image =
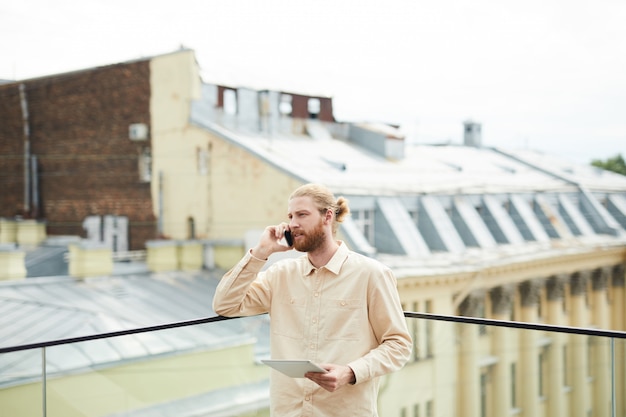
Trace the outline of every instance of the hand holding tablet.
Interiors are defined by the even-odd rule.
[[[304,378],[305,373],[310,372],[318,372],[325,373],[327,370],[309,360],[262,360],[263,363],[279,371],[284,374],[293,378]]]

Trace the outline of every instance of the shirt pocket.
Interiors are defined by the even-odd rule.
[[[290,338],[299,339],[303,338],[305,331],[304,324],[306,309],[306,297],[288,297],[279,300],[277,308],[273,309],[271,317],[271,323],[272,333],[278,335],[285,336]]]
[[[357,299],[330,299],[327,306],[328,308],[324,314],[328,323],[326,327],[326,340],[358,340],[364,337],[362,325],[365,319],[364,301]]]

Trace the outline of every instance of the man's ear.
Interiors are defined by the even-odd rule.
[[[327,224],[332,223],[333,219],[333,212],[330,208],[326,210],[325,217],[325,221]]]

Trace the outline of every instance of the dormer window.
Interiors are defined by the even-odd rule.
[[[237,114],[237,94],[235,90],[227,89],[224,91],[223,104],[224,113],[229,115],[233,115]]]
[[[321,104],[319,99],[315,98],[310,98],[308,101],[307,106],[310,120],[311,119],[318,119],[321,107]]]
[[[281,116],[291,116],[292,112],[292,96],[287,94],[282,94],[280,98],[279,109]]]

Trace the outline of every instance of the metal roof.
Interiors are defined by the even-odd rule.
[[[443,258],[451,265],[458,259],[465,260],[479,253],[486,258],[503,250],[526,255],[530,248],[539,257],[545,247],[558,239],[560,247],[590,248],[598,243],[613,245],[626,245],[626,176],[527,150],[508,150],[477,146],[412,144],[404,142],[402,133],[394,134],[391,125],[381,128],[371,124],[323,123],[313,119],[298,121],[306,134],[293,134],[292,119],[274,112],[261,124],[260,114],[253,101],[244,102],[234,115],[225,114],[216,105],[216,89],[204,85],[202,98],[192,104],[192,122],[302,182],[321,182],[335,193],[349,198],[352,215],[342,223],[342,232],[353,249],[369,255],[385,256],[391,263],[405,265],[412,261],[418,271],[435,256]],[[271,109],[277,106],[276,98],[270,94]],[[371,221],[366,232],[363,221]]]
[[[368,150],[346,139],[320,139],[305,135],[296,135],[281,131],[269,136],[261,132],[253,132],[245,126],[236,128],[217,122],[213,112],[199,110],[207,108],[199,102],[193,115],[193,121],[282,170],[306,182],[322,182],[337,192],[367,195],[388,195],[436,193],[472,194],[544,191],[574,191],[579,184],[591,190],[626,191],[626,176],[591,167],[573,163],[551,156],[529,151],[514,151],[483,147],[475,147],[456,145],[439,145],[405,144],[405,157],[399,160],[391,160]],[[313,121],[307,121],[320,129],[320,124]]]
[[[0,323],[2,346],[11,346],[83,336],[213,316],[211,302],[217,283],[223,272],[202,271],[197,273],[174,272],[170,273],[124,275],[77,280],[67,277],[29,278],[25,280],[0,282]],[[47,349],[46,359],[48,375],[56,375],[115,365],[125,362],[157,356],[178,354],[188,351],[209,350],[258,341],[256,348],[258,357],[268,356],[268,318],[262,316],[181,328],[58,346]],[[41,352],[36,349],[0,355],[0,388],[39,379],[41,375]]]

